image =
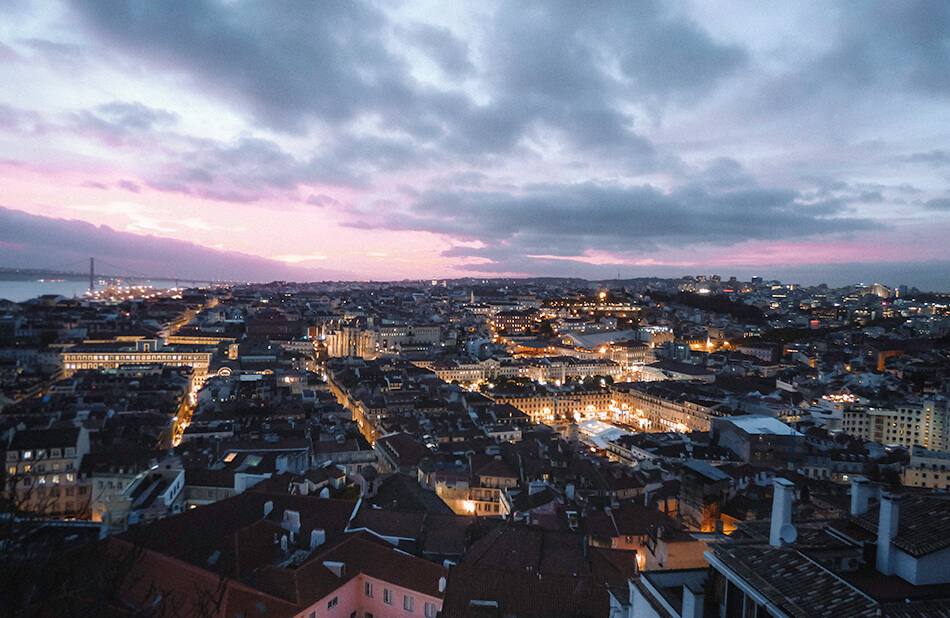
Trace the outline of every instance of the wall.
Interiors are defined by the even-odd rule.
[[[441,599],[390,584],[381,580],[363,575],[359,575],[295,616],[296,618],[348,618],[355,611],[358,618],[363,618],[368,612],[376,618],[404,617],[425,618],[425,602],[433,603],[436,612],[440,611],[442,603]],[[411,595],[414,600],[413,612],[404,610],[403,603],[404,595]],[[393,601],[391,605],[384,602],[384,588],[393,591]],[[373,596],[368,598],[365,594],[365,584],[368,582],[372,584]],[[328,605],[334,598],[338,600],[334,607],[328,609]]]

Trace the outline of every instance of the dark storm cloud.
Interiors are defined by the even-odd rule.
[[[915,91],[919,94],[942,97],[950,95],[950,4],[934,0],[907,1],[880,0],[875,2],[845,4],[837,19],[837,36],[828,52],[799,68],[798,72],[775,84],[775,102],[790,105],[806,105],[809,99],[836,117],[843,109],[828,108],[828,102],[816,97],[830,93],[850,106],[864,100],[855,93],[868,90]],[[854,121],[844,119],[849,126]]]
[[[756,184],[754,179],[737,160],[727,157],[719,157],[713,161],[697,175],[694,180],[710,190],[728,190],[752,186]]]
[[[468,46],[461,40],[454,36],[450,30],[425,24],[416,23],[408,27],[406,31],[406,38],[436,63],[445,75],[455,78],[463,77],[474,72],[475,68],[470,60]]]
[[[946,211],[950,211],[950,198],[945,197],[943,198],[936,198],[928,200],[924,204],[925,208],[933,210]]]
[[[270,280],[274,278],[284,278],[289,280],[334,279],[345,277],[347,273],[292,267],[281,262],[234,252],[216,250],[183,241],[116,231],[106,226],[96,226],[85,222],[32,215],[16,210],[0,207],[0,263],[7,265],[27,265],[37,268],[57,268],[64,264],[87,260],[90,256],[119,265],[129,271],[158,276],[173,274],[180,277],[203,277],[238,280]]]
[[[356,2],[325,3],[278,1],[263,3],[226,4],[207,0],[175,0],[158,4],[144,1],[119,3],[104,0],[75,2],[74,9],[98,35],[157,68],[188,71],[212,91],[219,91],[225,96],[239,95],[263,123],[283,129],[298,127],[309,114],[327,121],[341,121],[382,106],[381,93],[386,92],[392,105],[404,105],[412,99],[405,66],[384,49],[383,18],[377,10]]]
[[[651,186],[617,187],[588,183],[576,185],[545,185],[530,187],[518,193],[490,192],[428,192],[409,211],[376,206],[349,223],[354,227],[435,232],[465,241],[479,241],[481,246],[451,248],[445,256],[485,258],[496,262],[536,255],[579,256],[590,250],[636,253],[677,244],[701,243],[727,245],[751,239],[764,240],[796,239],[880,228],[875,222],[862,218],[837,216],[846,210],[847,200],[835,199],[812,201],[789,189],[747,189],[714,194],[696,186],[665,193]]]
[[[672,97],[693,98],[707,93],[722,79],[732,74],[747,62],[747,55],[741,48],[719,44],[695,24],[685,20],[675,20],[661,17],[655,20],[635,19],[627,22],[630,27],[626,34],[622,63],[623,71],[634,80],[635,86],[661,99]]]
[[[281,2],[224,4],[208,0],[181,0],[159,4],[141,1],[116,4],[102,0],[72,4],[88,29],[104,42],[117,46],[149,69],[190,74],[200,88],[248,111],[260,122],[276,129],[305,131],[312,122],[333,127],[339,146],[315,154],[315,161],[339,182],[360,184],[369,168],[396,170],[421,148],[431,149],[445,160],[497,166],[494,157],[516,151],[524,138],[540,128],[554,130],[587,155],[621,160],[640,173],[656,169],[654,145],[634,131],[634,120],[624,108],[630,103],[690,97],[710,89],[745,63],[744,51],[714,42],[697,24],[669,14],[656,3],[584,7],[571,3],[508,3],[500,5],[485,28],[477,67],[466,44],[448,30],[427,25],[392,26],[377,8],[356,2],[338,3]],[[413,47],[434,61],[448,77],[476,77],[487,100],[477,102],[446,85],[421,84],[411,77],[404,52]],[[403,133],[406,145],[387,139],[375,141],[356,136],[354,126],[363,118],[379,119],[388,133]],[[619,75],[605,69],[612,64],[622,67]]]
[[[913,163],[922,163],[937,167],[950,164],[950,153],[944,150],[935,149],[927,152],[922,152],[914,153],[907,157],[906,161]]]

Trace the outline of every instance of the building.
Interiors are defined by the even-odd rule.
[[[711,422],[711,439],[717,442],[719,446],[729,448],[745,462],[758,465],[783,468],[787,468],[800,462],[804,454],[804,435],[778,420],[769,416],[747,415],[715,418]]]
[[[200,382],[206,374],[214,353],[205,349],[188,346],[165,346],[160,338],[149,339],[143,338],[132,341],[119,341],[100,343],[83,343],[67,349],[62,353],[65,378],[82,369],[115,370],[125,365],[152,365],[187,366],[195,370],[196,379]]]
[[[109,538],[113,564],[123,564],[122,557],[132,555],[126,567],[130,577],[115,600],[123,613],[173,615],[268,616],[274,618],[325,618],[378,616],[436,618],[441,608],[448,570],[442,566],[407,554],[370,532],[345,532],[356,507],[353,502],[298,496],[249,492]]]
[[[629,412],[629,424],[639,425],[642,430],[657,432],[676,431],[682,432],[695,431],[710,431],[711,418],[722,415],[718,410],[722,404],[706,397],[686,384],[661,382],[635,383],[612,384],[611,391],[618,407]]]
[[[950,491],[950,451],[932,451],[920,445],[914,445],[911,450],[911,458],[903,473],[903,485],[911,487],[928,487]]]
[[[6,451],[6,492],[13,497],[18,511],[41,517],[88,517],[91,497],[88,485],[80,482],[80,470],[82,459],[90,450],[89,433],[85,428],[69,428],[65,429],[33,429],[16,431]]]
[[[705,555],[710,567],[704,602],[707,616],[763,616],[786,617],[815,616],[883,616],[925,617],[949,615],[950,607],[950,500],[945,496],[899,496],[883,493],[878,504],[871,506],[872,489],[864,478],[852,484],[851,515],[836,520],[793,521],[795,485],[785,479],[775,479],[772,516],[769,520],[743,523],[726,541],[712,545]]]

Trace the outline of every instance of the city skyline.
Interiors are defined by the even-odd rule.
[[[164,5],[94,2],[6,3],[0,14],[0,243],[0,266],[53,267],[94,254],[144,272],[261,280],[400,279],[517,276],[564,276],[594,279],[712,273],[835,285],[865,281],[950,292],[950,217],[948,123],[950,6],[924,2],[759,4],[676,2],[581,7],[565,3],[453,5],[417,1],[397,4],[218,3],[207,1]]]

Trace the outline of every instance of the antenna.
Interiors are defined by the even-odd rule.
[[[788,544],[794,543],[797,538],[797,531],[795,527],[791,524],[784,524],[780,529],[780,537],[782,541]]]

